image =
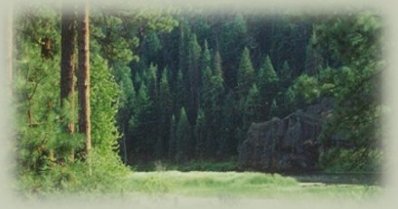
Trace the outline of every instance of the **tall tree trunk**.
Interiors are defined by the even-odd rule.
[[[67,123],[67,130],[71,135],[75,132],[74,119],[75,105],[74,90],[75,86],[74,77],[75,65],[75,61],[76,31],[75,33],[76,25],[76,18],[73,11],[67,11],[66,5],[62,5],[64,6],[62,14],[61,25],[61,72],[60,87],[61,85],[60,93],[61,107],[65,106],[64,102],[67,100],[69,101],[70,105],[69,115]],[[74,161],[74,150],[70,154],[70,160]]]
[[[79,111],[79,131],[85,135],[85,141],[86,139],[85,148],[85,153],[88,158],[90,153],[91,147],[91,124],[90,117],[91,113],[90,104],[90,81],[89,44],[89,19],[88,12],[89,14],[88,5],[88,1],[86,1],[84,6],[79,9],[78,18],[78,48],[79,52],[78,61],[78,91],[80,108]]]

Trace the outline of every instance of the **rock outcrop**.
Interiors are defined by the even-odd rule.
[[[322,122],[330,112],[333,102],[329,99],[323,99],[319,104],[311,105],[304,111],[298,110],[282,119],[274,118],[266,122],[260,123],[254,123],[250,126],[246,139],[239,148],[239,166],[243,169],[250,169],[264,171],[308,171],[316,168],[319,152],[319,143],[318,139],[321,129]]]

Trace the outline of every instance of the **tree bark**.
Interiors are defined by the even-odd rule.
[[[73,11],[67,11],[64,4],[61,22],[61,63],[60,96],[61,108],[65,106],[64,101],[69,99],[70,106],[69,115],[67,123],[67,132],[72,135],[75,131],[74,119],[75,105],[74,91],[75,87],[74,77],[75,67],[75,61],[76,31],[76,18]],[[74,161],[74,152],[73,149],[70,155],[70,160]]]
[[[78,20],[78,48],[79,52],[78,61],[78,92],[80,108],[79,111],[79,131],[85,135],[85,141],[86,139],[85,148],[85,153],[88,158],[91,148],[91,123],[90,118],[91,114],[90,103],[90,81],[89,44],[89,20],[88,13],[89,13],[87,0],[84,6],[79,9]]]

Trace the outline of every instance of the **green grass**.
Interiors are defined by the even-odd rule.
[[[171,171],[160,171],[156,172],[133,172],[129,177],[127,190],[134,192],[148,194],[170,194],[194,196],[218,196],[241,197],[266,198],[293,198],[314,197],[337,198],[359,199],[372,197],[381,194],[382,188],[378,186],[354,185],[349,185],[337,184],[329,185],[318,183],[301,183],[290,177],[286,177],[276,174],[268,174],[252,172],[203,172],[193,171],[189,172]]]
[[[149,162],[143,163],[136,163],[132,169],[132,170],[137,171],[163,171],[167,170],[190,171],[234,171],[238,170],[238,166],[236,160],[223,161],[219,162],[199,160],[193,160],[188,162],[180,164],[177,164],[173,162],[163,161],[158,161],[147,163]]]

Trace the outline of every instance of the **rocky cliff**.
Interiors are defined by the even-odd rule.
[[[250,126],[246,139],[239,148],[239,166],[243,169],[251,169],[265,171],[308,171],[316,168],[319,154],[319,143],[318,138],[321,131],[322,123],[328,115],[332,108],[333,102],[329,99],[323,99],[320,103],[307,107],[305,111],[299,110],[281,119],[277,118],[273,118],[268,121],[260,123],[254,123]]]

